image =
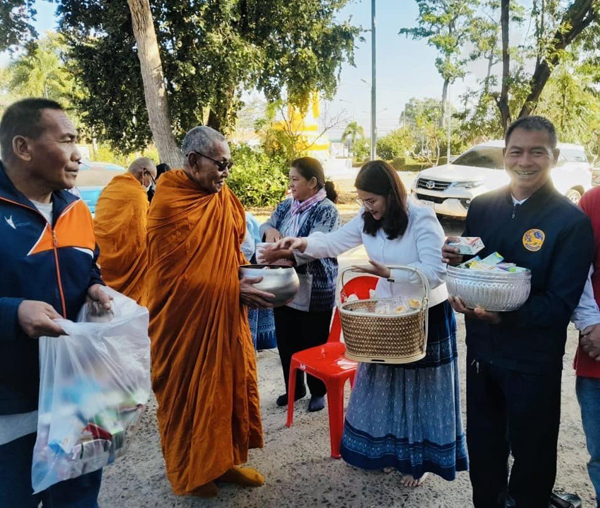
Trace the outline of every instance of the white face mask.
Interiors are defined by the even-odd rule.
[[[146,191],[150,191],[148,190],[152,189],[153,185],[152,183],[150,184],[149,185],[145,187]]]

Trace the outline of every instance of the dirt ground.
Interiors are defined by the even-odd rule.
[[[438,477],[432,477],[421,487],[414,489],[401,487],[398,475],[362,471],[330,457],[327,410],[315,414],[306,412],[308,398],[297,402],[294,423],[291,428],[285,427],[286,410],[275,406],[275,399],[284,391],[281,369],[276,350],[258,353],[259,382],[265,441],[264,449],[251,451],[249,465],[261,471],[266,476],[266,485],[252,489],[223,484],[219,496],[211,501],[173,495],[166,479],[155,415],[156,403],[152,400],[129,452],[123,459],[105,469],[100,504],[101,508],[176,507],[238,507],[242,508],[277,507],[394,507],[417,508],[461,508],[470,506],[471,489],[467,473],[459,473],[456,481],[448,482]],[[593,490],[586,471],[587,455],[574,386],[575,380],[571,364],[577,337],[575,330],[570,330],[567,354],[565,358],[562,397],[562,416],[556,489],[580,494],[585,508],[594,506]],[[458,336],[461,372],[465,373],[464,325],[460,319]],[[461,377],[464,413],[464,374]]]
[[[353,468],[342,461],[330,458],[327,410],[311,414],[306,411],[308,399],[297,402],[294,424],[291,428],[285,427],[286,409],[276,407],[275,400],[283,391],[281,368],[276,350],[258,353],[259,382],[265,442],[264,449],[251,451],[248,465],[257,469],[265,475],[266,483],[263,487],[251,489],[222,484],[218,498],[208,500],[174,496],[166,479],[155,414],[156,402],[152,400],[129,452],[123,459],[105,469],[100,504],[102,508],[175,507],[238,507],[242,508],[293,507],[340,507],[466,508],[471,506],[471,491],[468,473],[459,473],[456,481],[448,482],[438,477],[432,477],[421,487],[414,489],[401,487],[397,473],[368,472]],[[565,356],[562,395],[562,417],[558,461],[558,473],[555,490],[576,493],[582,497],[584,508],[595,506],[593,489],[586,471],[587,454],[575,392],[575,379],[572,362],[577,340],[577,332],[570,327],[567,352]],[[353,201],[352,180],[335,183],[342,192],[341,212],[345,223],[355,214],[358,207]],[[458,317],[459,328],[458,337],[464,413],[464,382],[465,336],[463,319]],[[339,259],[342,266],[365,261],[365,255],[361,248]],[[446,220],[441,222],[447,234],[461,234],[462,222]],[[262,221],[268,217],[269,211],[254,210]],[[408,187],[413,175],[404,175]]]

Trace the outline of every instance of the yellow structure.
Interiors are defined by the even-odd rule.
[[[331,143],[325,134],[321,135],[318,121],[320,114],[320,100],[318,94],[314,92],[310,102],[310,106],[304,116],[298,108],[288,104],[287,119],[276,123],[274,127],[277,129],[284,130],[298,137],[296,147],[298,151],[306,151],[307,155],[319,159],[329,154]]]

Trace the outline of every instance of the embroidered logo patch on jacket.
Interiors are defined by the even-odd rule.
[[[523,236],[522,242],[525,248],[531,252],[535,252],[539,251],[542,247],[545,240],[545,234],[542,230],[536,229],[529,229]]]

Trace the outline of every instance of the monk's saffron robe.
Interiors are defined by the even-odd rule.
[[[104,281],[110,287],[134,300],[141,305],[145,305],[145,280],[147,265],[147,220],[149,204],[146,191],[131,173],[115,176],[103,190],[97,202],[94,220],[94,229],[100,252],[98,262],[101,268]]]
[[[245,260],[240,250],[246,228],[243,206],[226,185],[216,194],[205,194],[181,169],[161,175],[150,210],[148,224],[148,306],[150,313],[150,335],[152,343],[152,384],[158,403],[157,414],[168,478],[176,494],[185,494],[217,478],[234,465],[247,462],[249,448],[263,447],[255,355],[245,308],[240,302],[238,268]]]

